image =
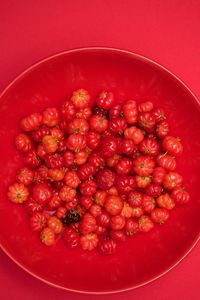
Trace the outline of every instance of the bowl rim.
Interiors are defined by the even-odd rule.
[[[29,73],[39,66],[44,63],[52,60],[60,56],[62,56],[84,52],[91,52],[112,53],[125,56],[131,58],[147,63],[152,66],[157,68],[165,73],[171,78],[175,80],[195,101],[196,106],[200,109],[200,101],[191,89],[180,78],[167,68],[161,64],[156,61],[145,56],[128,50],[112,47],[98,47],[85,47],[77,48],[61,51],[46,57],[32,64],[13,79],[3,90],[0,94],[0,103],[2,98],[6,93],[6,92],[20,80]],[[110,291],[98,291],[82,290],[70,288],[57,284],[53,283],[42,277],[33,272],[19,261],[3,246],[0,240],[0,249],[17,265],[26,272],[35,278],[45,283],[50,286],[55,287],[59,289],[80,294],[95,295],[105,295],[131,291],[144,286],[153,282],[166,274],[171,270],[177,266],[181,261],[185,259],[192,250],[197,244],[200,239],[200,231],[193,243],[177,261],[176,263],[172,263],[166,270],[153,277],[152,279],[146,280],[139,284],[125,288],[117,289]]]

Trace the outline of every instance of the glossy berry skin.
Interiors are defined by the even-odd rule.
[[[67,133],[70,134],[75,134],[79,133],[81,134],[85,134],[87,133],[89,129],[89,125],[87,121],[84,119],[78,119],[76,118],[69,122],[69,123],[67,127]]]
[[[45,150],[43,145],[41,143],[39,144],[38,145],[36,151],[36,155],[37,155],[39,159],[44,160],[45,160],[47,154]]]
[[[76,190],[72,189],[71,189],[69,195],[68,195],[65,203],[65,207],[66,207],[68,211],[74,210],[78,209],[78,206],[80,203],[79,195],[78,197]],[[76,195],[73,197],[71,196],[75,194],[76,192]]]
[[[118,196],[110,195],[109,197],[108,195],[105,201],[105,207],[106,211],[112,215],[113,216],[117,215],[121,213],[123,207],[123,203],[122,199]]]
[[[90,234],[82,235],[80,238],[80,245],[83,250],[87,250],[90,251],[96,248],[98,243],[98,237],[96,233],[88,233]]]
[[[190,198],[190,196],[188,192],[186,191],[185,187],[179,186],[174,188],[173,189],[171,195],[172,199],[177,203],[180,204],[184,204],[188,202]]]
[[[110,227],[114,230],[119,230],[124,228],[125,224],[125,218],[121,215],[118,215],[111,217],[110,222]]]
[[[175,204],[175,203],[168,193],[167,193],[160,195],[157,199],[156,201],[158,206],[162,208],[164,208],[170,210],[174,208]]]
[[[26,134],[22,133],[21,133],[16,136],[15,143],[16,149],[22,152],[26,152],[30,150],[31,150],[32,146],[32,144],[30,139]]]
[[[144,194],[142,198],[142,207],[146,213],[150,213],[154,210],[156,203],[153,197],[149,196]]]
[[[90,100],[90,96],[88,92],[84,89],[79,89],[73,92],[71,97],[70,100],[73,105],[78,109],[81,109],[89,106]]]
[[[56,214],[57,218],[61,219],[62,218],[66,215],[67,211],[66,207],[60,206],[59,206],[56,211]]]
[[[101,169],[103,168],[105,164],[105,160],[98,154],[96,153],[92,153],[94,154],[91,154],[88,160],[89,164],[95,166],[97,170]]]
[[[161,185],[163,183],[164,179],[165,176],[167,172],[164,168],[160,167],[156,167],[155,169],[154,167],[153,174],[153,183],[156,184]]]
[[[79,134],[71,134],[68,138],[66,142],[66,145],[69,150],[76,152],[78,152],[86,147],[86,139],[85,135]]]
[[[163,184],[166,189],[171,190],[176,187],[181,185],[183,180],[182,176],[178,173],[176,172],[169,172],[169,173],[165,175],[164,179]]]
[[[156,160],[158,165],[168,171],[172,171],[175,170],[176,166],[176,161],[174,157],[170,155],[166,154],[159,153],[161,154],[158,155]]]
[[[133,168],[134,172],[140,176],[148,176],[152,173],[155,166],[155,162],[153,160],[150,156],[138,156],[133,162]]]
[[[101,139],[100,138],[100,134],[96,132],[92,131],[89,131],[87,134],[86,138],[87,140],[87,145],[90,149],[94,150],[94,149],[98,148]]]
[[[35,150],[30,150],[26,152],[24,158],[24,163],[28,166],[34,168],[39,166],[41,162],[40,159],[36,153]]]
[[[50,134],[54,137],[59,140],[59,142],[64,138],[65,134],[63,131],[64,130],[62,130],[57,127],[54,127],[50,129]]]
[[[144,215],[145,216],[141,216],[138,221],[139,223],[139,231],[143,232],[147,232],[151,230],[154,226],[153,222],[152,221],[148,216]]]
[[[95,181],[93,180],[85,180],[87,181],[83,181],[80,185],[80,190],[81,194],[87,196],[91,196],[95,193],[97,189],[97,185]]]
[[[125,242],[126,240],[126,235],[124,231],[122,230],[110,230],[109,234],[112,240],[113,240],[117,242]]]
[[[134,154],[134,152],[138,150],[138,148],[135,144],[133,140],[125,139],[123,139],[121,145],[121,150],[122,154],[124,154],[130,156]]]
[[[150,184],[146,187],[145,191],[147,195],[154,197],[158,197],[162,192],[163,188],[161,187],[163,186],[153,183],[151,184]]]
[[[135,177],[135,181],[138,188],[142,188],[143,189],[147,187],[151,182],[151,177],[149,176],[140,176],[136,175]]]
[[[62,157],[63,159],[63,164],[65,167],[69,167],[73,164],[74,160],[74,156],[73,152],[69,151],[68,151],[64,152],[64,153]]]
[[[99,115],[99,116],[107,118],[108,116],[108,110],[106,110],[102,108],[98,107],[100,106],[95,105],[94,107],[93,105],[92,111],[93,115]]]
[[[52,107],[54,108],[48,108],[43,111],[43,123],[49,127],[53,127],[57,125],[58,125],[58,124],[60,120],[60,114],[58,110],[59,109]]]
[[[63,239],[66,244],[69,248],[76,248],[79,244],[80,237],[76,231],[74,229],[70,228],[66,228],[63,233]]]
[[[43,183],[47,180],[49,175],[49,171],[47,167],[44,165],[40,165],[40,167],[39,168],[35,170],[34,175],[33,182],[34,184]]]
[[[164,224],[167,220],[169,217],[169,211],[167,209],[163,208],[155,208],[151,213],[151,218],[153,221],[153,222],[161,224]]]
[[[104,117],[97,115],[93,115],[90,120],[89,122],[90,126],[90,128],[91,130],[101,134],[101,133],[105,133],[104,132],[108,127],[108,120]]]
[[[153,115],[155,119],[156,123],[158,123],[165,120],[166,118],[165,114],[163,110],[164,109],[158,108],[154,108],[153,113]]]
[[[148,139],[144,139],[141,143],[140,142],[139,149],[142,153],[143,154],[155,156],[158,155],[159,151],[159,146],[157,142],[152,138],[146,138]]]
[[[169,131],[169,126],[167,122],[165,121],[161,121],[163,122],[159,122],[156,126],[156,127],[155,131],[158,138],[163,139],[166,135],[167,137],[167,135]]]
[[[40,238],[43,244],[45,244],[47,246],[51,246],[55,244],[55,235],[54,231],[50,228],[49,227],[45,227],[41,232],[40,234]]]
[[[58,218],[55,216],[51,216],[50,218],[49,216],[48,223],[48,227],[52,229],[55,233],[56,234],[57,234],[61,233],[63,229],[63,225],[59,218]]]
[[[111,108],[113,105],[115,100],[114,99],[114,94],[111,92],[105,91],[103,91],[97,96],[96,103],[99,107],[107,110]]]
[[[133,176],[120,176],[122,177],[117,177],[116,180],[116,187],[118,191],[120,194],[124,194],[124,195],[128,194],[132,191],[135,190],[136,186],[136,184],[135,180]]]
[[[51,133],[51,132],[50,128],[45,125],[40,126],[38,129],[37,129],[31,132],[31,136],[30,134],[32,140],[37,143],[41,142],[43,137],[46,135],[50,135]]]
[[[107,159],[106,158],[106,163],[108,167],[113,168],[117,165],[121,158],[121,155],[117,154],[115,154],[115,155]]]
[[[28,132],[32,131],[36,129],[41,125],[42,125],[42,115],[39,113],[34,113],[30,114],[30,115],[26,117],[21,120],[20,125],[23,131]]]
[[[76,167],[76,165],[78,166],[83,165],[85,164],[88,158],[88,155],[87,150],[81,150],[83,151],[76,150],[74,150],[79,152],[75,153],[74,158],[74,167]],[[77,168],[73,168],[75,169]]]
[[[88,163],[85,164],[80,166],[77,171],[77,176],[81,179],[79,180],[84,180],[88,179],[93,176],[96,172],[96,168],[95,166]]]
[[[142,202],[142,194],[140,192],[136,191],[131,191],[128,195],[128,202],[132,207],[136,207],[141,206]]]
[[[126,235],[128,236],[132,236],[136,234],[139,230],[139,226],[138,221],[132,218],[130,218],[126,220],[125,229]]]
[[[153,110],[153,103],[149,101],[145,101],[147,102],[143,102],[138,105],[138,110],[140,113],[145,112],[149,112]]]
[[[42,139],[42,144],[46,153],[51,154],[55,152],[56,152],[56,151],[58,148],[58,142],[56,138],[51,135],[45,135]]]
[[[29,196],[29,192],[26,186],[22,183],[14,183],[8,187],[7,196],[10,201],[17,204],[20,204],[27,200],[28,196]]]
[[[105,211],[102,211],[104,212],[100,212],[102,213],[98,215],[96,219],[97,220],[97,224],[104,227],[108,227],[110,223],[110,218],[111,218],[109,213]]]
[[[109,137],[104,138],[100,146],[99,151],[100,154],[104,159],[112,157],[112,156],[118,152],[118,143],[117,139],[113,136],[109,136]]]
[[[183,151],[183,147],[180,141],[180,139],[173,136],[166,136],[163,140],[162,145],[164,150],[168,152],[170,154],[175,156],[180,155]]]
[[[96,177],[97,187],[103,190],[107,190],[108,189],[114,185],[115,179],[116,177],[114,172],[108,169],[104,169],[102,170],[101,170],[97,173]]]
[[[62,201],[60,197],[59,196],[58,192],[56,191],[54,191],[51,198],[48,203],[48,207],[53,210],[61,206],[62,205]]]
[[[81,119],[89,120],[92,114],[92,112],[90,108],[91,107],[84,107],[86,108],[79,109],[76,113],[76,118]]]
[[[72,188],[77,188],[79,185],[81,181],[80,180],[76,172],[74,171],[68,171],[65,173],[64,180],[66,185]]]
[[[33,197],[38,203],[42,204],[42,205],[47,203],[50,199],[52,196],[52,190],[50,186],[44,183],[40,183],[40,184],[35,185],[32,192]]]
[[[137,218],[141,217],[144,213],[144,211],[142,207],[140,206],[138,207],[133,207],[132,210],[132,216],[133,218]]]
[[[45,215],[39,212],[35,212],[35,214],[34,212],[30,219],[30,224],[29,222],[31,230],[35,232],[39,232],[45,227],[47,223],[47,219]]]
[[[62,106],[61,110],[62,116],[65,121],[69,121],[73,119],[76,115],[77,111],[77,109],[74,105],[74,104],[68,101],[66,101]],[[62,128],[64,127],[66,126],[62,126]],[[64,124],[65,123],[61,124],[64,125]]]
[[[26,167],[22,167],[24,168],[19,169],[17,174],[16,177],[17,182],[20,183],[24,184],[26,186],[30,185],[32,182],[34,177],[34,173],[33,172],[30,168]]]
[[[144,135],[141,129],[140,129],[135,126],[131,126],[131,127],[125,129],[124,134],[125,139],[132,140],[136,145],[140,143],[141,143],[144,138]]]
[[[109,118],[112,119],[116,118],[117,117],[123,117],[122,106],[119,104],[115,105],[114,105],[110,108],[109,113]]]
[[[126,157],[123,158],[117,163],[115,167],[115,171],[116,171],[118,175],[126,175],[130,173],[132,169],[132,159],[128,158],[124,158]]]
[[[64,165],[64,161],[63,156],[57,153],[49,155],[46,155],[45,160],[46,166],[49,168],[62,168]]]
[[[129,100],[123,105],[122,109],[124,118],[125,118],[128,124],[135,124],[137,122],[138,114],[136,102],[133,100]]]
[[[39,203],[35,200],[32,198],[30,197],[26,200],[25,205],[25,209],[29,215],[31,215],[35,212],[41,212],[43,209],[43,205]]]
[[[64,178],[65,174],[65,171],[63,169],[55,168],[53,169],[49,169],[48,174],[50,179],[54,181],[60,181]]]
[[[95,194],[94,193],[93,198],[95,203],[101,205],[99,206],[104,206],[105,200],[106,200],[107,192],[103,190],[97,190]]]
[[[106,239],[104,240],[99,242],[98,249],[99,253],[102,255],[111,255],[116,253],[116,249],[117,245],[115,241],[112,239]]]
[[[93,202],[93,201],[92,197],[88,196],[82,196],[80,202],[81,200],[81,205],[86,209],[88,209],[92,206]]]
[[[127,126],[127,124],[125,120],[125,119],[118,117],[115,118],[111,120],[110,120],[109,124],[109,128],[110,132],[114,135],[122,135]]]
[[[67,186],[63,186],[59,192],[59,195],[62,201],[64,201],[69,202],[73,200],[76,195],[76,190],[72,188]]]
[[[99,205],[95,203],[93,204],[92,205],[89,210],[90,214],[96,218],[98,216],[102,213],[102,207]]]

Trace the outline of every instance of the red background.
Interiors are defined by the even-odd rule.
[[[142,54],[159,62],[168,68],[177,75],[200,97],[200,87],[198,83],[200,76],[199,60],[200,46],[200,0],[173,0],[169,1],[151,0],[47,0],[8,0],[2,0],[0,6],[0,91],[4,88],[13,78],[30,65],[45,57],[57,52],[68,49],[87,46],[105,46],[116,47],[133,51]],[[157,281],[147,286],[128,293],[108,296],[99,296],[98,299],[124,299],[128,300],[133,298],[140,299],[178,299],[197,299],[200,292],[199,279],[200,253],[199,255],[200,245],[199,243],[192,252],[179,266]],[[65,292],[48,286],[31,277],[18,267],[0,251],[0,277],[1,299],[50,299],[68,299],[72,300],[87,299],[96,300],[96,296],[83,296]]]

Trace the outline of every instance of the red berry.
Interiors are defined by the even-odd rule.
[[[97,173],[96,180],[98,188],[100,188],[104,190],[106,190],[113,186],[115,181],[115,173],[112,171],[108,169],[104,169],[102,170],[101,170]]]
[[[112,239],[108,239],[104,240],[100,242],[99,241],[98,250],[101,253],[99,254],[106,255],[110,255],[116,253],[116,249],[117,245],[115,241]]]
[[[107,212],[114,216],[120,214],[122,210],[123,206],[123,202],[122,199],[118,196],[110,195],[109,197],[108,195],[105,201],[105,208]]]
[[[112,92],[102,91],[98,96],[96,100],[97,105],[101,108],[106,109],[110,109],[113,105],[115,100],[114,99],[114,94]]]
[[[135,180],[133,176],[120,176],[122,177],[117,177],[116,180],[116,187],[117,189],[120,194],[128,194],[132,191],[135,190],[136,186],[136,184]]]
[[[81,194],[87,196],[91,196],[96,192],[97,186],[96,182],[93,180],[85,180],[87,181],[83,181],[80,185],[80,190]]]

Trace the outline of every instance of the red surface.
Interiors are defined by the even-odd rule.
[[[177,74],[200,96],[200,91],[197,83],[199,64],[198,51],[200,47],[198,23],[200,7],[197,6],[197,1],[185,3],[180,5],[181,1],[173,1],[173,5],[161,4],[157,1],[151,1],[151,8],[147,1],[139,2],[131,5],[132,1],[119,1],[114,7],[111,0],[108,5],[106,1],[93,1],[93,7],[87,5],[87,1],[76,1],[74,5],[60,1],[59,5],[52,1],[48,1],[48,8],[45,0],[39,5],[36,0],[31,8],[30,4],[21,4],[10,1],[8,5],[2,5],[1,11],[3,24],[1,28],[1,76],[0,83],[3,88],[9,81],[26,67],[37,60],[54,52],[73,47],[92,45],[115,46],[138,52],[150,57],[165,65]],[[178,293],[184,299],[195,297],[199,292],[197,271],[200,260],[197,247],[190,256],[174,270],[164,277],[151,285],[124,295],[109,296],[122,299],[135,296],[139,299],[149,299],[150,294],[154,300],[158,297],[175,299]],[[20,270],[2,254],[1,271],[2,275],[1,284],[1,294],[3,299],[8,299],[12,297],[29,298],[45,299],[50,294],[60,298],[80,299],[78,295],[73,295],[47,287]],[[95,19],[99,14],[99,21]],[[30,292],[30,285],[34,290]],[[109,27],[110,19],[112,22]],[[42,29],[40,24],[43,23]]]

